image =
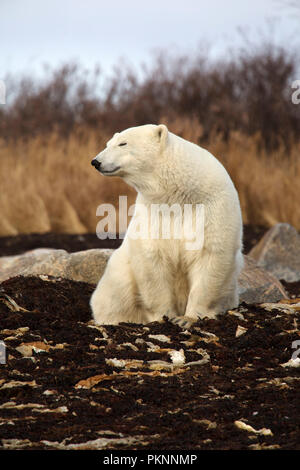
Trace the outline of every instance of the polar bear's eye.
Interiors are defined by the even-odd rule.
[[[127,145],[127,143],[120,143],[119,146],[123,146]]]

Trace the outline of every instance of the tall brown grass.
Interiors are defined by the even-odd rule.
[[[126,65],[118,66],[109,77],[96,70],[95,75],[87,74],[77,65],[66,65],[49,73],[43,82],[29,77],[17,81],[6,79],[8,104],[0,108],[0,235],[34,232],[94,232],[97,223],[96,208],[101,202],[109,202],[117,206],[119,194],[129,194],[129,205],[134,202],[135,192],[118,178],[104,178],[91,167],[90,162],[115,131],[148,123],[166,123],[171,131],[212,151],[223,163],[228,170],[239,192],[245,223],[270,225],[280,221],[288,222],[300,229],[299,185],[300,177],[300,106],[292,103],[292,82],[299,77],[298,55],[293,51],[263,43],[258,47],[244,47],[234,56],[228,55],[226,60],[213,61],[200,53],[193,56],[173,56],[160,54],[139,73]]]
[[[0,152],[0,185],[1,189],[0,198],[0,235],[10,235],[21,233],[45,232],[49,231],[71,233],[82,233],[95,230],[96,222],[96,209],[99,203],[106,201],[116,204],[118,192],[133,194],[121,180],[117,179],[107,181],[91,167],[90,161],[104,145],[105,136],[96,137],[94,133],[88,133],[84,136],[75,134],[66,139],[54,133],[45,138],[40,136],[24,141],[1,145]]]
[[[119,195],[129,195],[128,207],[135,201],[135,191],[127,186],[121,179],[102,176],[91,167],[90,161],[104,146],[110,135],[89,130],[85,131],[81,130],[65,138],[54,132],[46,137],[42,136],[11,142],[1,142],[0,151],[0,235],[11,235],[19,233],[42,232],[49,231],[71,233],[94,232],[99,218],[96,217],[96,207],[103,202],[112,203],[117,208]],[[225,165],[235,184],[240,196],[244,222],[269,226],[277,222],[289,222],[300,230],[299,182],[300,178],[300,144],[294,144],[287,159],[284,145],[271,153],[265,151],[257,152],[257,140],[261,137],[247,136],[235,131],[226,142],[221,135],[216,134],[211,137],[206,147]],[[171,131],[197,144],[204,130],[196,120],[178,119],[171,121],[163,119]]]

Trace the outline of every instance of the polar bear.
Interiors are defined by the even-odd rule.
[[[117,324],[121,322],[145,323],[162,320],[165,316],[182,327],[188,327],[199,318],[214,318],[219,314],[238,306],[238,276],[243,266],[242,243],[242,218],[238,195],[233,183],[223,165],[208,151],[170,132],[164,124],[156,125],[149,124],[130,128],[114,135],[108,142],[105,149],[92,160],[92,165],[103,174],[109,176],[120,176],[138,192],[134,213],[121,246],[112,255],[90,301],[94,321],[99,324]],[[152,206],[169,207],[174,204],[192,206],[190,216],[195,223],[196,205],[204,206],[203,243],[199,249],[187,249],[187,239],[183,233],[181,238],[176,237],[162,238],[161,225],[164,219],[164,211],[159,215],[159,237],[152,237],[150,215]],[[146,236],[138,238],[136,234],[136,221],[139,217],[139,226],[146,226]],[[171,213],[172,236],[178,215]]]

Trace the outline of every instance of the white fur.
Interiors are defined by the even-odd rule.
[[[204,245],[202,250],[186,250],[185,239],[177,240],[154,239],[134,240],[130,237],[135,217],[140,216],[138,206],[130,223],[124,240],[120,248],[113,253],[91,299],[91,306],[95,322],[102,324],[116,324],[120,322],[145,323],[161,319],[164,315],[180,318],[192,322],[204,317],[214,318],[217,314],[238,306],[238,292],[237,279],[243,265],[242,246],[242,220],[238,195],[228,174],[220,162],[206,150],[173,134],[163,125],[147,125],[128,129],[115,135],[107,144],[106,149],[97,156],[96,160],[101,163],[101,169],[108,172],[120,167],[114,174],[121,177],[138,191],[137,203],[150,207],[151,203],[164,204],[205,204],[205,222]],[[119,146],[120,142],[128,145]]]

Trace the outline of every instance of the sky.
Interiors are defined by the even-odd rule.
[[[294,42],[300,22],[300,0],[298,11],[284,6],[285,1],[276,0],[113,0],[0,0],[0,78],[8,73],[18,75],[24,73],[40,74],[45,64],[55,68],[65,62],[77,61],[90,70],[98,63],[106,71],[123,58],[130,64],[137,65],[147,61],[155,51],[164,50],[191,54],[199,48],[206,50],[209,54],[219,56],[225,55],[229,47],[234,48],[240,45],[242,40],[240,29],[255,41],[262,35],[272,38],[274,42],[288,46]]]

